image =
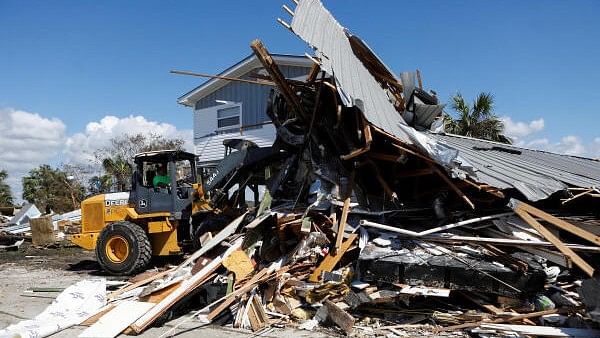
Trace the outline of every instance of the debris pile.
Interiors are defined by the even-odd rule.
[[[118,318],[118,326],[127,334],[137,334],[174,316],[191,312],[194,320],[262,332],[284,324],[311,331],[322,325],[347,335],[403,336],[409,334],[478,334],[482,336],[598,336],[599,282],[597,278],[600,225],[596,184],[600,181],[599,161],[531,151],[491,142],[431,133],[439,130],[443,107],[432,92],[424,91],[419,74],[403,73],[399,80],[362,41],[343,28],[317,0],[301,0],[296,6],[291,24],[279,21],[316,49],[315,66],[306,81],[286,80],[260,40],[250,44],[275,86],[268,104],[268,113],[278,133],[273,148],[280,153],[264,175],[268,178],[268,188],[260,205],[252,208],[204,241],[201,248],[179,265],[160,272],[151,270],[134,278],[129,285],[108,294],[108,306],[87,322],[93,326],[104,324],[103,317]],[[132,308],[130,316],[115,316],[113,311],[122,312]],[[476,144],[463,151],[460,144]]]

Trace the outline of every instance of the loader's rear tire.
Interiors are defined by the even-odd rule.
[[[97,261],[104,270],[114,275],[130,275],[144,270],[150,261],[152,253],[151,245],[146,232],[138,225],[134,223],[125,221],[118,221],[110,224],[103,229],[98,238],[96,246],[96,253]]]

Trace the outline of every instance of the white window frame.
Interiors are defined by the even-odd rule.
[[[233,129],[237,128],[238,129],[242,126],[243,110],[243,106],[241,102],[237,103],[223,104],[213,107],[214,111],[216,123],[216,131],[221,131],[226,130]],[[219,110],[230,109],[228,108],[233,108],[235,107],[239,107],[239,123],[235,125],[231,125],[223,127],[219,127],[219,120],[220,120],[218,116]],[[225,118],[229,118],[231,117],[227,117]]]

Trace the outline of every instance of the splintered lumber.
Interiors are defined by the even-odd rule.
[[[53,226],[51,216],[43,216],[38,218],[33,218],[29,220],[32,236],[32,244],[35,245],[42,246],[55,243],[56,239],[55,235],[53,231]]]
[[[264,45],[260,40],[257,39],[251,42],[251,47],[260,62],[271,77],[274,83],[278,86],[291,109],[300,115],[304,112],[301,104],[297,96],[287,82],[284,75],[283,75],[273,59]]]
[[[140,297],[140,300],[146,302],[155,304],[159,303],[171,293],[181,285],[181,281],[176,283],[175,283],[164,288],[142,297]]]
[[[536,312],[529,313],[525,314],[518,314],[513,316],[501,318],[493,319],[495,320],[470,322],[461,324],[443,327],[436,330],[437,332],[452,331],[461,329],[477,327],[484,323],[499,323],[512,322],[539,317],[552,314],[567,313],[574,309],[570,309],[563,308],[559,309],[553,309]]]
[[[78,337],[116,337],[132,323],[153,307],[153,303],[140,302],[136,301],[123,301],[110,311],[99,318],[97,322],[82,332]]]
[[[183,281],[179,287],[172,292],[159,303],[132,324],[131,327],[136,333],[140,333],[150,325],[170,308],[199,286],[204,283],[207,279],[217,268],[221,266],[222,260],[241,247],[242,243],[242,239],[239,239],[234,243],[222,254],[214,259],[202,269],[188,279]]]
[[[250,300],[249,303],[248,315],[252,330],[256,332],[260,330],[269,325],[269,319],[261,302],[257,295],[253,295]]]
[[[571,233],[596,245],[600,245],[600,237],[590,232],[580,228],[570,223],[545,212],[528,204],[523,202],[519,202],[517,206],[519,209],[527,212],[532,215],[542,219],[561,229]]]
[[[335,248],[336,252],[341,248],[343,240],[346,222],[347,222],[347,218],[350,206],[350,196],[348,196],[344,201],[344,203],[340,220],[338,224],[338,227]]]
[[[467,196],[448,178],[446,174],[441,171],[440,169],[433,165],[431,166],[434,172],[446,182],[455,193],[465,201],[465,203],[471,207],[471,209],[475,209],[475,206]]]
[[[323,260],[310,276],[309,279],[310,282],[318,282],[320,278],[322,271],[332,271],[346,251],[348,250],[354,241],[358,236],[357,234],[351,234],[347,240],[341,245],[340,249],[334,254],[332,253],[326,256]]]
[[[338,326],[348,334],[351,333],[355,322],[354,318],[344,310],[329,300],[327,299],[323,302],[323,306],[319,310],[316,315],[321,321],[330,320]]]
[[[181,269],[193,263],[195,260],[223,242],[226,238],[235,233],[237,229],[244,219],[247,213],[247,211],[231,222],[197,251],[188,258],[181,264],[176,269]]]
[[[118,290],[114,291],[109,294],[107,298],[110,300],[114,299],[121,294],[147,284],[155,280],[163,277],[167,275],[175,270],[175,268],[172,268],[153,275],[142,280],[136,282],[132,284]]]
[[[563,242],[547,229],[532,216],[528,213],[527,208],[523,209],[524,203],[512,198],[509,204],[518,215],[526,222],[541,234],[545,238],[550,242],[561,252],[571,260],[575,264],[587,274],[592,277],[594,273],[594,268],[591,266],[571,249],[564,244]]]
[[[246,282],[242,287],[228,295],[221,304],[214,309],[208,314],[207,318],[211,321],[219,315],[223,311],[227,308],[240,296],[248,292],[253,289],[256,285],[262,278],[267,276],[271,273],[268,268],[264,268],[253,276],[253,278]]]

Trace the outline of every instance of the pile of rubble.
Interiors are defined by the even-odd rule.
[[[342,27],[317,0],[298,0],[291,23],[280,22],[316,49],[315,66],[305,82],[285,79],[260,40],[250,45],[266,70],[275,88],[270,99],[268,113],[278,132],[273,148],[280,154],[267,176],[269,186],[260,205],[252,208],[219,231],[181,264],[163,271],[147,271],[119,290],[98,295],[104,300],[86,317],[90,328],[81,336],[93,336],[99,332],[138,334],[179,314],[192,312],[193,320],[262,332],[283,324],[309,330],[325,325],[343,334],[393,337],[420,334],[478,334],[482,336],[598,336],[599,281],[595,278],[600,248],[599,191],[594,187],[600,185],[600,162],[593,160],[533,151],[512,146],[439,133],[443,107],[433,93],[423,90],[419,74],[403,73],[399,80],[362,41]]]
[[[25,204],[20,209],[10,208],[2,208],[11,216],[0,215],[0,249],[10,250],[18,248],[25,240],[30,240],[34,246],[44,246],[53,245],[58,242],[65,239],[66,235],[80,232],[81,224],[81,210],[79,209],[61,214],[54,213],[46,214],[42,214],[35,204]]]

